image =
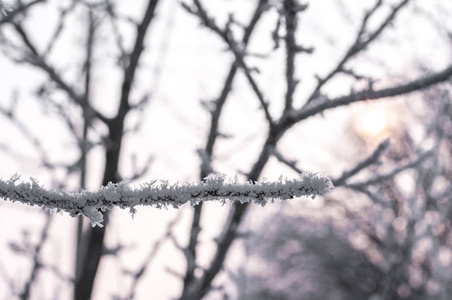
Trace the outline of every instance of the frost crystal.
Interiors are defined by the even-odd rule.
[[[83,214],[90,219],[92,226],[94,227],[97,225],[101,227],[103,227],[103,225],[101,224],[103,220],[103,216],[99,211],[99,210],[93,207],[91,207],[87,206],[83,208]]]
[[[132,214],[136,212],[135,206],[142,205],[148,205],[160,208],[172,207],[177,208],[186,203],[195,205],[202,201],[218,201],[223,204],[227,201],[238,201],[242,203],[253,202],[264,206],[270,199],[271,203],[276,199],[285,200],[303,196],[315,196],[324,194],[330,191],[333,187],[330,179],[312,174],[296,179],[285,179],[281,176],[277,182],[266,181],[240,183],[236,175],[233,180],[226,180],[226,175],[218,173],[209,175],[204,181],[197,183],[187,183],[183,185],[176,184],[170,185],[168,181],[162,179],[160,185],[155,185],[156,181],[141,185],[136,189],[129,186],[127,182],[115,184],[110,183],[94,192],[84,191],[73,193],[57,190],[45,190],[35,179],[31,179],[31,184],[26,182],[16,183],[21,176],[14,174],[9,181],[0,180],[0,198],[7,200],[21,202],[32,206],[36,205],[48,209],[54,209],[67,212],[72,216],[82,214],[89,218],[93,226],[102,226],[103,217],[102,213],[116,206],[125,209],[129,209]]]

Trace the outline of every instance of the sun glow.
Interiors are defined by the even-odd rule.
[[[387,119],[385,115],[382,111],[374,109],[367,111],[361,118],[361,125],[365,132],[366,132],[373,135],[377,134],[381,132],[386,128],[387,124]]]

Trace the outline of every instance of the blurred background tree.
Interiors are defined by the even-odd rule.
[[[247,248],[249,266],[243,268],[236,278],[245,299],[428,299],[447,299],[450,292],[452,253],[450,223],[450,195],[451,111],[450,85],[440,89],[432,89],[422,94],[424,100],[413,106],[406,103],[397,108],[397,112],[404,111],[404,117],[391,127],[385,128],[391,135],[394,142],[385,155],[384,167],[393,166],[393,170],[387,174],[376,168],[361,181],[343,185],[345,190],[341,196],[326,198],[320,209],[290,202],[272,215],[264,224],[272,223],[271,229],[266,228],[248,239]],[[369,137],[357,134],[349,136],[359,152],[354,155],[360,155]],[[424,148],[432,148],[426,155],[420,155]],[[420,129],[412,124],[423,124]]]
[[[161,212],[143,208],[131,222],[120,212],[112,211],[104,228],[92,228],[80,217],[76,224],[69,217],[30,214],[31,209],[2,203],[2,240],[7,248],[0,267],[5,297],[27,299],[57,298],[92,299],[204,298],[273,299],[338,299],[447,298],[450,260],[448,170],[450,135],[451,24],[446,22],[452,6],[442,1],[364,1],[353,5],[337,0],[302,2],[293,0],[225,1],[144,1],[131,5],[125,1],[38,1],[11,3],[12,10],[0,19],[0,42],[2,70],[1,112],[5,120],[1,140],[2,177],[9,177],[15,172],[32,176],[47,185],[68,190],[91,189],[128,178],[134,185],[156,178],[178,181],[201,180],[214,171],[240,175],[244,181],[319,170],[333,178],[337,190],[323,199],[294,201],[262,208],[239,203],[225,206],[202,204],[177,211]]]

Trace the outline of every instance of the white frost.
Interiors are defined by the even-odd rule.
[[[81,191],[77,193],[71,193],[59,190],[45,190],[35,179],[31,179],[31,183],[26,182],[18,183],[20,176],[15,173],[8,182],[0,179],[0,198],[14,202],[18,201],[30,205],[36,205],[48,209],[54,209],[67,212],[72,216],[76,216],[82,214],[89,218],[93,226],[102,226],[103,216],[101,212],[117,207],[124,209],[129,209],[131,213],[135,213],[135,206],[142,205],[148,205],[160,208],[172,207],[177,208],[186,203],[194,205],[202,201],[220,201],[223,205],[227,201],[252,202],[262,205],[277,199],[285,200],[303,196],[315,196],[324,194],[330,191],[333,187],[330,179],[312,174],[296,179],[285,179],[281,176],[277,182],[265,181],[239,183],[237,176],[232,180],[226,180],[226,175],[218,173],[209,175],[203,182],[170,185],[167,180],[161,180],[160,186],[154,183],[143,184],[138,188],[132,188],[125,182],[114,184],[110,183],[96,191]]]

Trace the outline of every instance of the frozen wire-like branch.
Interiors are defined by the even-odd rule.
[[[115,206],[125,209],[129,208],[132,214],[136,212],[134,207],[138,205],[148,205],[160,208],[172,207],[177,208],[188,202],[193,205],[203,201],[219,201],[223,203],[227,200],[234,201],[240,201],[241,203],[252,202],[264,205],[270,200],[280,199],[284,200],[291,199],[295,197],[323,195],[331,190],[333,186],[329,178],[317,176],[312,174],[296,179],[280,179],[274,182],[265,181],[240,183],[236,176],[234,181],[230,180],[226,182],[226,174],[212,174],[205,178],[205,181],[198,183],[189,183],[182,185],[177,184],[169,185],[167,181],[161,181],[161,185],[154,185],[155,181],[142,185],[138,188],[131,188],[125,181],[118,184],[111,183],[102,187],[97,191],[83,191],[76,193],[67,192],[62,190],[47,190],[40,186],[36,180],[32,178],[30,183],[24,182],[16,184],[21,176],[15,175],[8,181],[0,180],[0,197],[6,200],[31,205],[36,205],[48,209],[55,209],[66,212],[73,216],[83,214],[89,218],[93,226],[97,225],[102,226],[103,216],[101,211],[111,210]]]

